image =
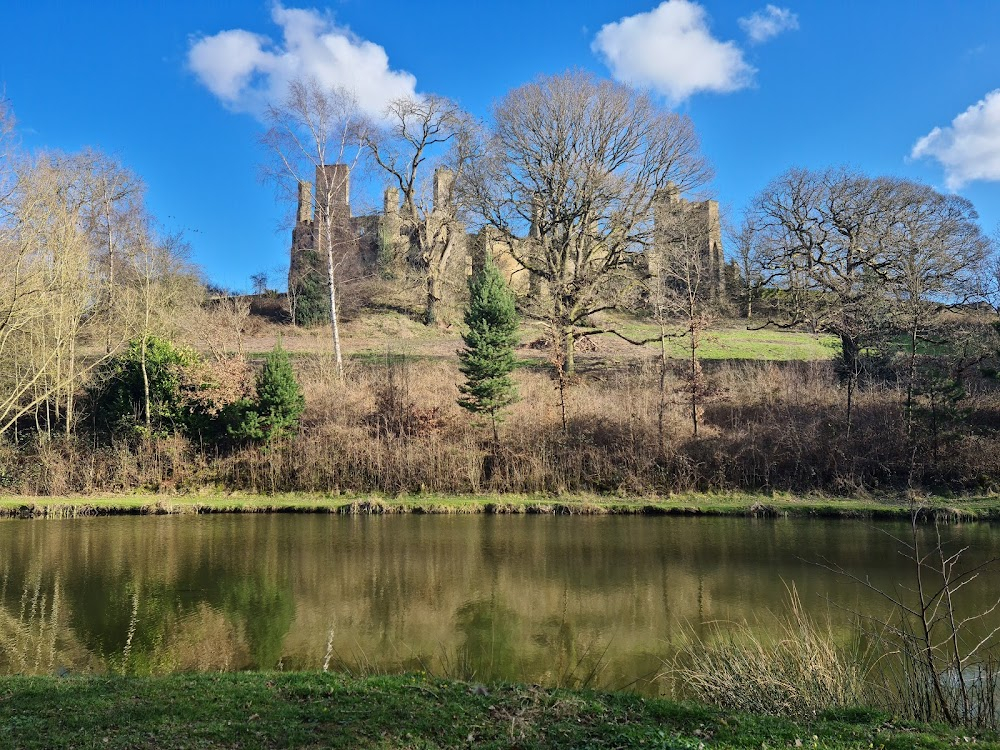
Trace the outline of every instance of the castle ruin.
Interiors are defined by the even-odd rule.
[[[299,182],[296,221],[293,229],[288,284],[294,305],[295,292],[311,279],[326,284],[328,259],[325,238],[330,232],[335,264],[348,261],[370,272],[380,271],[383,276],[394,277],[397,271],[420,267],[415,232],[424,232],[426,236],[452,232],[445,261],[457,274],[466,275],[489,253],[521,297],[537,296],[541,290],[540,280],[515,261],[511,246],[488,230],[468,235],[458,224],[451,206],[452,173],[440,167],[434,173],[432,209],[421,222],[408,214],[397,187],[385,188],[381,214],[357,216],[352,215],[349,186],[350,172],[347,164],[317,166],[315,183]],[[718,201],[686,201],[672,182],[655,194],[653,213],[653,252],[669,250],[676,252],[678,246],[697,257],[704,298],[718,301],[724,292],[724,263]],[[530,243],[538,234],[534,221],[525,241]],[[428,293],[434,296],[433,280],[428,280]]]
[[[723,296],[725,262],[722,247],[721,225],[718,202],[714,200],[691,202],[682,197],[675,183],[669,182],[654,196],[654,253],[668,249],[674,254],[680,251],[688,254],[697,261],[692,267],[698,271],[699,294],[706,299],[717,301]]]

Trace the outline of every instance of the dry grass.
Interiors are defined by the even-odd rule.
[[[688,491],[822,491],[842,495],[913,489],[989,491],[1000,485],[1000,443],[994,427],[1000,420],[1000,400],[994,385],[978,382],[966,402],[974,417],[949,427],[944,450],[935,455],[906,437],[902,389],[882,384],[869,386],[858,393],[851,432],[847,431],[844,396],[830,362],[708,362],[705,368],[710,387],[698,439],[693,438],[679,372],[670,373],[662,436],[658,430],[658,371],[652,361],[598,369],[572,380],[568,393],[568,429],[563,433],[556,384],[542,367],[517,371],[521,400],[509,412],[498,449],[456,404],[460,376],[454,359],[403,360],[391,357],[351,363],[346,384],[338,383],[328,355],[298,356],[296,364],[308,405],[298,434],[287,442],[266,447],[210,447],[177,437],[141,443],[96,444],[86,439],[0,446],[0,492],[43,496],[145,489],[160,492],[209,488],[254,492],[537,493],[661,494]]]
[[[749,623],[711,623],[707,636],[699,636],[692,627],[668,673],[680,698],[693,699],[738,712],[813,718],[823,711],[874,704],[874,697],[868,675],[873,663],[872,654],[839,645],[829,624],[822,625],[805,613],[794,587],[789,590],[788,610],[780,615],[771,615],[774,621],[756,629]],[[759,632],[774,634],[765,639]]]

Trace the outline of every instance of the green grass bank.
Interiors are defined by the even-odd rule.
[[[826,713],[806,723],[761,716],[727,714],[710,708],[621,693],[555,690],[519,685],[483,686],[413,675],[357,678],[323,673],[230,673],[141,678],[111,677],[0,677],[0,747],[9,748],[384,748],[789,748],[943,748],[975,743],[978,748],[1000,748],[999,736],[895,721],[884,714],[861,709]]]
[[[913,505],[906,497],[892,496],[869,498],[749,494],[705,494],[693,493],[659,497],[612,497],[596,495],[543,496],[539,495],[447,495],[425,494],[397,496],[288,494],[284,495],[138,495],[49,497],[29,496],[0,496],[0,517],[65,518],[110,515],[141,515],[219,513],[326,513],[346,515],[443,514],[686,515],[812,518],[909,519]],[[1000,497],[992,496],[922,497],[916,500],[921,514],[957,521],[1000,521]]]

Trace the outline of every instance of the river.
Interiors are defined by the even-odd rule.
[[[135,673],[253,669],[338,669],[360,674],[419,670],[470,680],[508,679],[532,683],[659,691],[665,661],[692,631],[710,637],[713,622],[748,622],[766,633],[773,613],[783,612],[793,586],[812,615],[829,623],[838,638],[849,639],[856,613],[887,616],[891,606],[875,592],[821,566],[827,560],[887,591],[912,580],[913,568],[899,540],[910,542],[909,525],[857,521],[674,517],[492,516],[488,515],[355,517],[278,514],[132,517],[0,521],[0,674]],[[1000,551],[1000,530],[987,524],[957,524],[941,527],[948,549],[970,546],[960,564],[977,565]],[[963,592],[965,612],[986,609],[997,594],[996,573],[988,570]],[[921,544],[934,544],[934,526],[920,528]]]

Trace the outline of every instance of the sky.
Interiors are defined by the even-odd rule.
[[[707,190],[735,220],[757,192],[791,166],[818,169],[843,165],[871,174],[916,179],[972,200],[988,234],[1000,225],[1000,1],[842,0],[731,0],[545,0],[489,2],[470,0],[338,0],[325,4],[296,1],[69,2],[0,0],[0,84],[17,117],[21,144],[30,150],[97,148],[115,156],[145,180],[150,208],[165,232],[183,232],[207,280],[230,289],[249,289],[251,274],[266,272],[273,287],[283,289],[290,243],[289,205],[260,179],[262,108],[281,97],[289,80],[302,75],[356,90],[360,104],[375,117],[392,97],[433,93],[449,97],[488,123],[492,101],[539,76],[578,68],[650,92],[662,106],[690,115],[716,175]]]

